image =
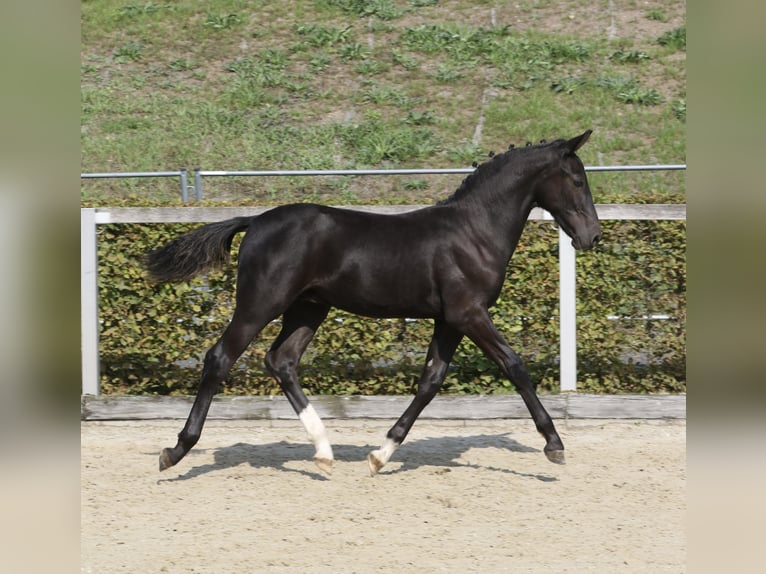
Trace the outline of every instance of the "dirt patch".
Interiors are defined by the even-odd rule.
[[[611,40],[634,39],[641,41],[655,38],[667,31],[685,23],[685,2],[665,0],[643,0],[639,2],[632,0],[611,0],[595,3],[588,2],[584,3],[578,0],[564,0],[553,2],[542,0],[519,0],[498,6],[495,10],[494,23],[498,25],[510,25],[512,30],[533,30],[549,33],[578,35],[603,36]],[[647,16],[653,12],[658,15],[655,19]]]
[[[337,460],[332,478],[323,477],[311,463],[312,450],[301,427],[295,422],[209,421],[199,445],[179,465],[159,475],[156,457],[161,447],[172,445],[181,421],[82,423],[81,572],[245,573],[430,572],[685,572],[685,421],[559,421],[558,428],[567,448],[567,466],[550,465],[541,451],[543,443],[529,420],[502,421],[419,423],[379,477],[369,478],[365,456],[380,444],[389,424],[378,421],[327,421]]]

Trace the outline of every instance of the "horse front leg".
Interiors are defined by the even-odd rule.
[[[559,464],[565,464],[564,447],[551,418],[540,401],[526,369],[520,357],[508,344],[494,326],[487,311],[483,311],[469,314],[470,321],[463,327],[464,331],[488,357],[496,363],[515,386],[532,416],[538,431],[546,440],[544,451],[547,458],[552,462]]]
[[[212,401],[233,364],[246,348],[265,323],[255,323],[245,320],[235,312],[235,316],[219,340],[206,354],[199,388],[193,405],[184,427],[178,435],[176,447],[162,449],[159,459],[159,470],[162,471],[178,463],[198,441]]]
[[[426,363],[421,375],[415,397],[397,422],[388,432],[382,447],[368,454],[368,463],[371,476],[375,476],[390,459],[397,448],[401,445],[420,413],[433,399],[445,378],[450,361],[463,335],[442,321],[435,321],[434,332],[427,354]]]

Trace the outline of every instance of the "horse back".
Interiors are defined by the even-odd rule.
[[[477,269],[486,269],[487,265],[472,266],[474,246],[461,233],[461,227],[449,209],[436,206],[401,214],[386,215],[308,204],[294,204],[273,209],[254,220],[240,248],[240,276],[303,297],[315,299],[356,314],[378,317],[436,317],[442,314],[445,293],[459,288],[455,283],[477,273]],[[487,290],[494,291],[498,280],[497,273],[492,273]],[[470,277],[472,285],[482,284],[481,277]]]

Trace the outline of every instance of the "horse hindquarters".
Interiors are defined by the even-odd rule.
[[[198,441],[212,400],[234,364],[258,333],[270,322],[282,314],[300,290],[293,275],[280,273],[282,264],[273,262],[275,258],[267,246],[257,240],[257,233],[252,233],[252,227],[241,243],[237,281],[236,307],[232,319],[222,335],[206,354],[199,387],[195,400],[183,430],[179,434],[176,446],[162,450],[160,457],[160,470],[164,470],[180,461]],[[236,230],[242,230],[243,222],[232,221],[214,228],[201,228],[177,239],[175,250],[193,245],[203,250],[207,246],[198,241],[201,237],[208,237],[208,243],[220,243],[227,239],[229,244]],[[187,236],[197,241],[185,241]],[[222,234],[224,227],[229,235]],[[203,232],[214,230],[215,234]]]

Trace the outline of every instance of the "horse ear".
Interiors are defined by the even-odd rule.
[[[566,142],[565,147],[567,153],[572,154],[574,153],[581,147],[586,143],[593,131],[589,129],[582,134],[571,139]]]

